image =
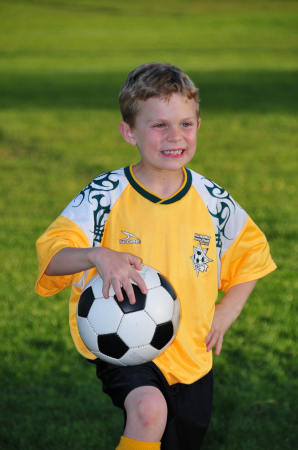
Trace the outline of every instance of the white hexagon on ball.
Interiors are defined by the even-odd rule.
[[[128,347],[140,347],[146,345],[150,343],[153,337],[155,330],[156,326],[155,324],[145,311],[139,311],[133,313],[125,314],[122,319],[117,333],[119,337],[123,340]]]
[[[115,333],[117,330],[123,315],[122,311],[118,306],[113,297],[108,299],[103,298],[95,299],[90,309],[88,316],[88,320],[93,328],[97,334],[104,334]]]
[[[161,286],[155,288],[148,291],[145,310],[155,322],[157,324],[165,323],[171,320],[173,316],[174,308],[174,301],[171,295]]]
[[[142,265],[142,270],[138,272],[144,280],[147,287],[147,289],[151,289],[157,286],[160,286],[160,279],[157,271],[154,269],[148,266],[144,265]],[[133,282],[133,284],[137,284],[135,283]]]
[[[102,293],[103,281],[99,274],[97,274],[90,280],[84,289],[85,291],[88,287],[92,286],[92,289],[95,299],[104,298]],[[109,296],[112,297],[116,294],[115,293],[114,290],[112,286],[110,286],[109,291]]]

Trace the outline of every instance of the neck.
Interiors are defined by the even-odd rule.
[[[162,198],[168,198],[175,194],[182,186],[184,182],[184,172],[182,168],[176,171],[167,171],[152,169],[154,170],[149,171],[143,168],[141,163],[136,164],[138,165],[133,166],[133,171],[134,175],[138,182],[144,186],[148,190],[152,192],[156,195]]]

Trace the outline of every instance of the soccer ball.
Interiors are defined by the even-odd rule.
[[[111,285],[108,299],[104,298],[102,292],[103,282],[99,274],[95,275],[86,285],[79,298],[77,309],[77,322],[80,335],[87,348],[100,359],[119,366],[129,366],[141,364],[152,360],[161,354],[173,341],[177,332],[180,320],[180,308],[179,301],[173,287],[165,277],[154,269],[142,264],[142,271],[138,272],[144,280],[148,290],[148,294],[143,294],[137,285],[133,281],[132,284],[136,299],[136,304],[130,304],[126,292],[122,289],[124,300],[119,302]]]

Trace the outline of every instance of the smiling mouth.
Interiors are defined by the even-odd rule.
[[[162,154],[167,155],[171,155],[175,156],[177,155],[181,155],[183,154],[185,150],[183,149],[180,149],[176,150],[165,150],[161,152]]]

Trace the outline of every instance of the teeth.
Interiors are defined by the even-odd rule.
[[[170,151],[163,151],[163,153],[167,154],[176,155],[180,154],[184,151],[182,150],[171,150],[173,151],[168,150]]]

